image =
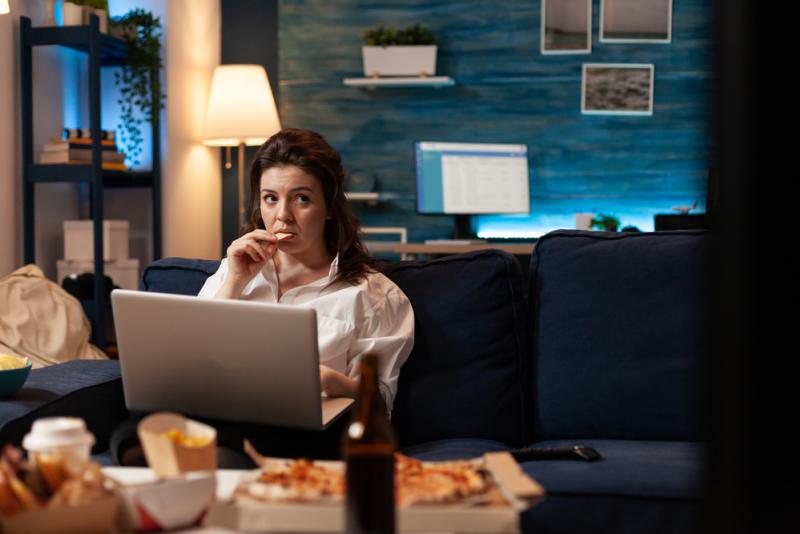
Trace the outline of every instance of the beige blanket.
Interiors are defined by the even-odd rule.
[[[89,342],[91,327],[79,301],[53,282],[45,278],[40,268],[34,265],[27,265],[0,279],[0,353],[9,353],[30,358],[35,368],[77,359],[107,359],[106,354]]]

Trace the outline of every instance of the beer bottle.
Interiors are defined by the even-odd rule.
[[[378,387],[378,359],[375,354],[365,355],[361,365],[361,374],[358,396],[355,403],[350,423],[343,438],[343,452],[346,463],[346,530],[347,534],[384,533],[395,533],[394,463],[395,441],[393,431],[387,417],[385,405]]]

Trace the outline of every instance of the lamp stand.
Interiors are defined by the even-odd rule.
[[[245,223],[244,189],[244,170],[245,148],[245,142],[240,142],[238,146],[238,195],[239,217],[239,223],[240,229]]]

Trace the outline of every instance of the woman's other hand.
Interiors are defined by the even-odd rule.
[[[277,239],[273,233],[263,229],[256,229],[233,241],[227,250],[228,268],[227,275],[219,291],[216,295],[217,298],[238,298],[246,286],[276,252],[277,248]]]
[[[358,390],[358,382],[335,370],[324,365],[320,365],[320,376],[321,390],[330,397],[341,397],[356,398]]]

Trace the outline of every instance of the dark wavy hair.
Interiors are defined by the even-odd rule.
[[[323,188],[325,202],[330,218],[326,222],[324,236],[327,249],[332,256],[339,255],[338,272],[333,283],[344,281],[353,285],[363,280],[367,273],[375,270],[375,260],[369,256],[358,234],[360,222],[351,211],[343,189],[345,176],[340,154],[328,144],[322,135],[310,130],[286,128],[273,135],[258,149],[250,169],[250,197],[248,205],[249,221],[242,229],[241,236],[257,228],[265,229],[260,210],[260,181],[263,172],[269,168],[283,166],[296,166],[317,179]]]

